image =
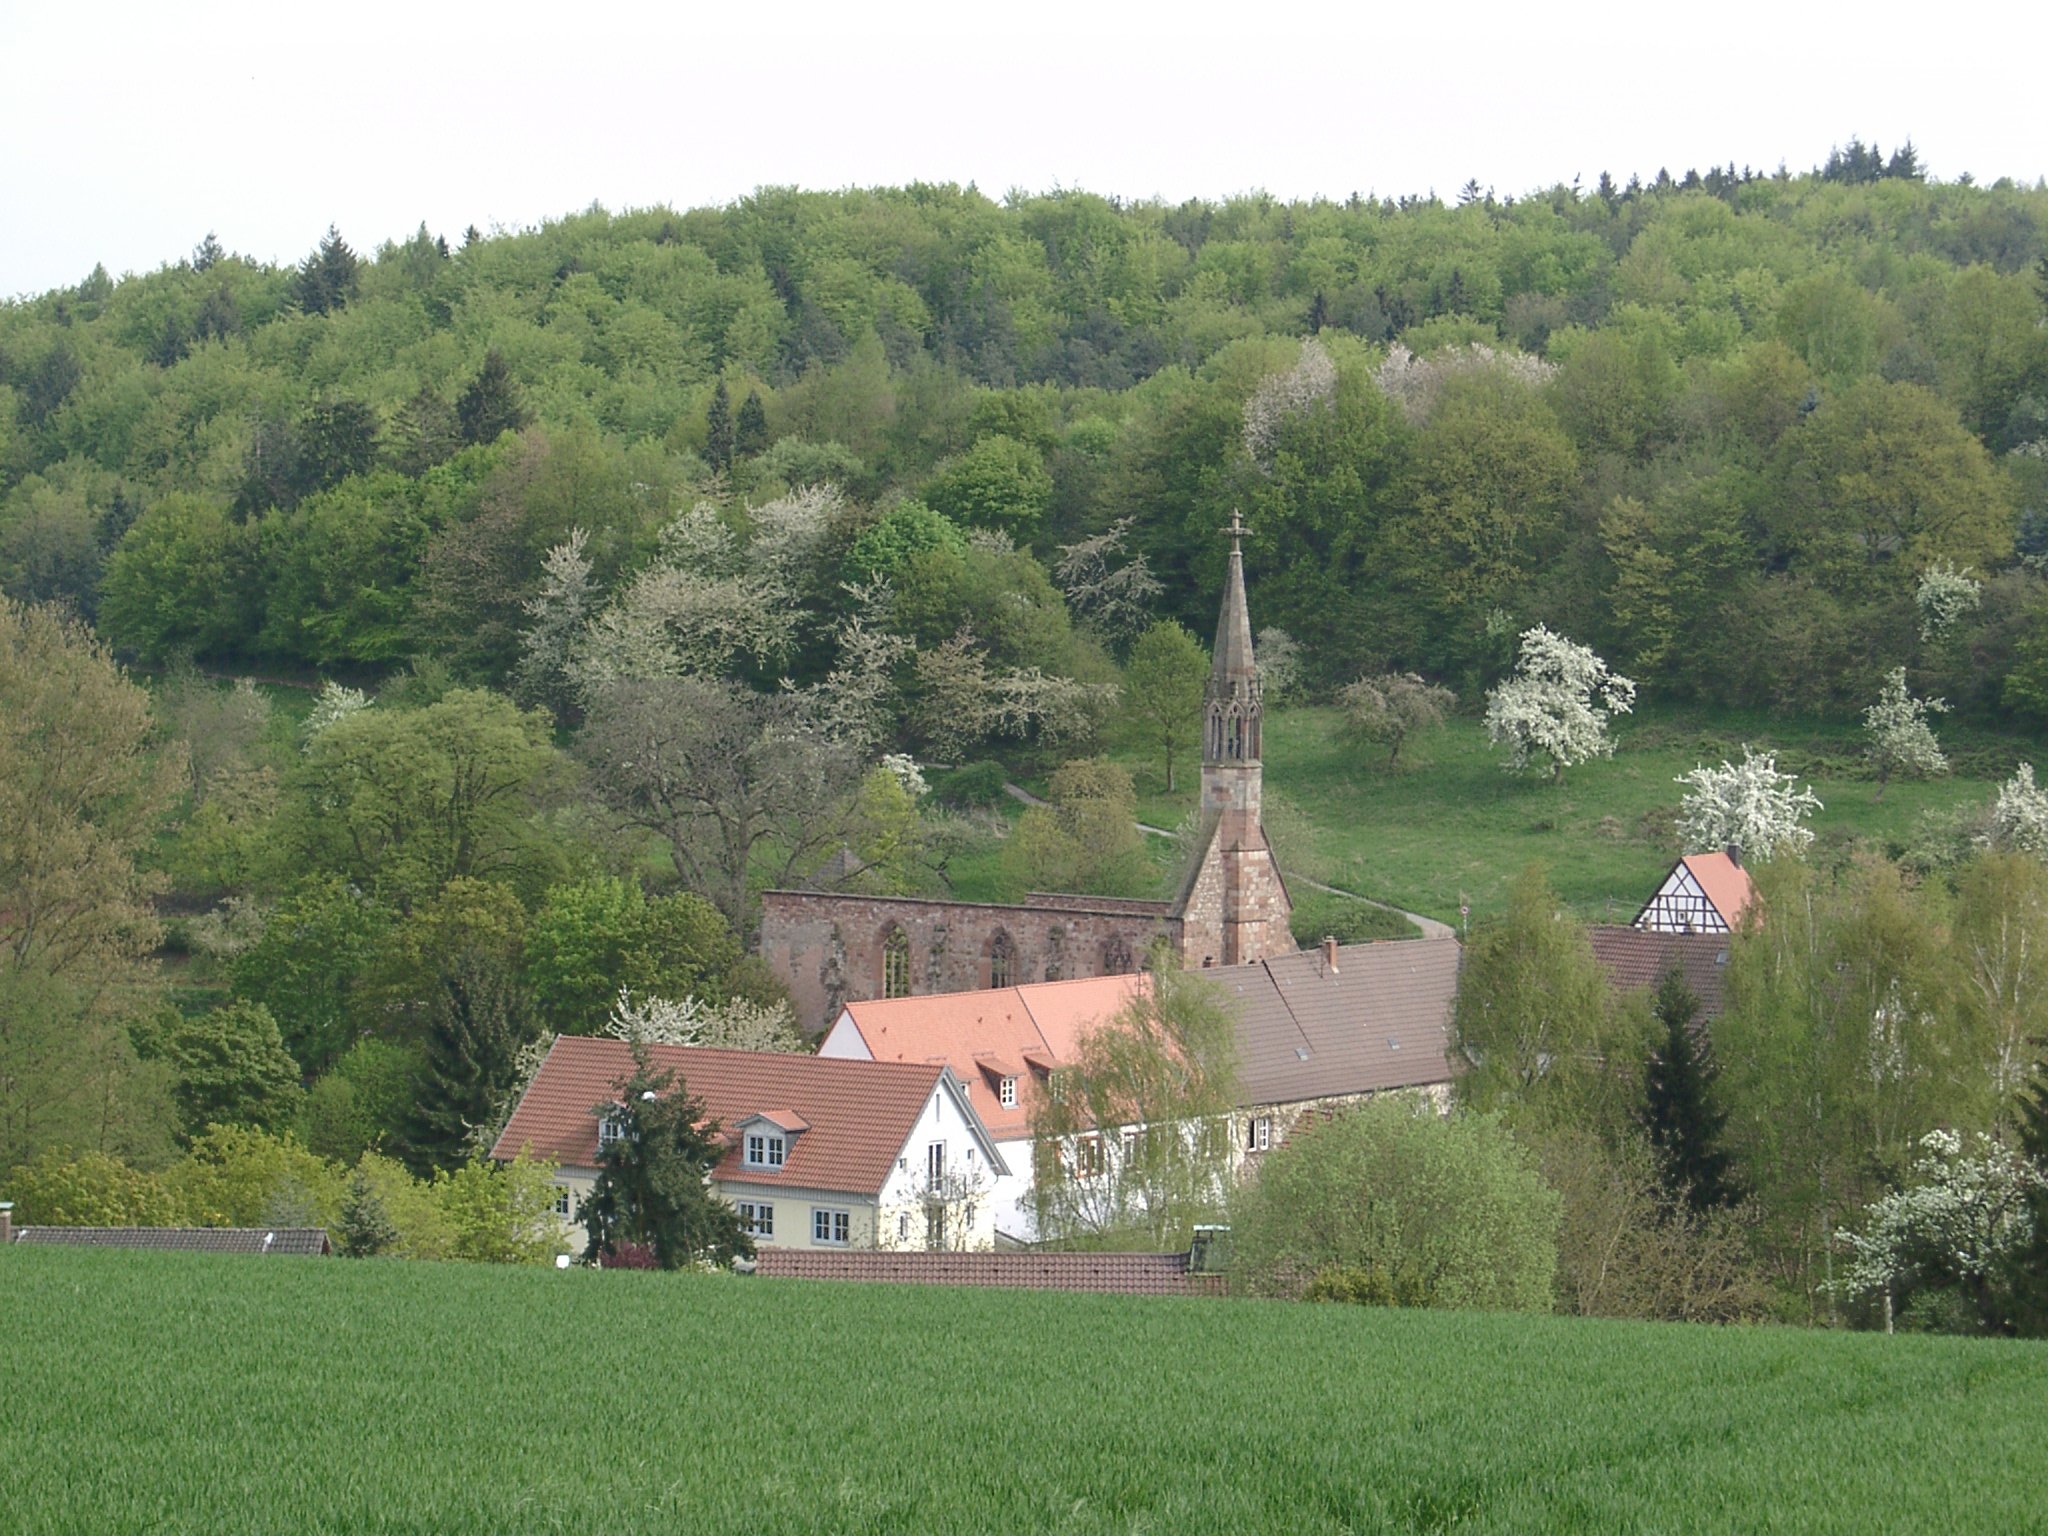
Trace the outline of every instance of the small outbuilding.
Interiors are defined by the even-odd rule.
[[[192,1228],[25,1226],[15,1230],[14,1240],[21,1244],[164,1250],[278,1256],[329,1256],[333,1252],[329,1234],[321,1228]]]

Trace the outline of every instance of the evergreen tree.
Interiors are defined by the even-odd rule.
[[[200,244],[195,247],[191,262],[194,272],[205,272],[225,258],[225,253],[217,239],[216,233],[210,230]]]
[[[598,1152],[599,1176],[580,1212],[590,1241],[585,1257],[596,1259],[617,1254],[625,1243],[650,1246],[660,1267],[675,1270],[702,1259],[721,1264],[735,1257],[752,1258],[755,1249],[732,1206],[712,1194],[705,1179],[726,1151],[702,1101],[691,1097],[683,1080],[673,1071],[655,1069],[646,1046],[634,1047],[635,1071],[619,1088],[620,1102],[594,1106],[593,1113],[608,1119],[616,1134],[604,1139]]]
[[[455,956],[441,968],[425,1030],[426,1065],[406,1137],[405,1158],[416,1172],[458,1166],[467,1160],[471,1128],[487,1122],[515,1074],[518,1051],[538,1032],[529,1001],[502,959],[474,949]]]
[[[338,1234],[340,1255],[351,1258],[375,1257],[397,1243],[399,1232],[364,1167],[358,1166],[349,1179],[340,1212]]]
[[[1736,1203],[1741,1195],[1732,1178],[1732,1156],[1718,1145],[1727,1117],[1713,1102],[1712,1090],[1716,1071],[1709,1043],[1694,1030],[1701,1002],[1687,987],[1681,970],[1675,967],[1664,978],[1655,997],[1654,1013],[1664,1030],[1664,1041],[1645,1066],[1645,1102],[1639,1119],[1659,1157],[1664,1193],[1674,1202],[1682,1198],[1696,1213]]]
[[[294,294],[302,310],[310,314],[326,314],[342,309],[357,290],[361,261],[331,225],[315,252],[301,265],[294,287]]]
[[[396,465],[404,474],[416,477],[454,457],[463,445],[456,411],[428,386],[423,386],[401,409],[394,425],[397,442]]]
[[[739,458],[750,458],[766,450],[769,445],[768,431],[765,408],[757,390],[751,390],[737,413],[733,442],[733,454]]]
[[[2016,1332],[2026,1337],[2048,1337],[2048,1188],[2036,1188],[2030,1195],[2031,1236],[2008,1261],[2004,1278],[2005,1310]],[[2022,1150],[2044,1173],[2048,1173],[2048,1062],[2040,1062],[2033,1071],[2031,1090],[2020,1102],[2019,1136]]]
[[[722,378],[717,382],[707,414],[707,460],[713,468],[725,468],[731,465],[735,444],[735,429],[727,386]]]
[[[500,351],[494,347],[489,349],[478,374],[464,390],[457,401],[456,414],[462,442],[469,445],[492,443],[505,432],[521,430],[527,420],[518,388]]]
[[[310,406],[296,429],[300,447],[300,483],[296,488],[300,499],[337,484],[351,476],[365,473],[376,464],[381,423],[375,409],[361,401],[336,396]]]

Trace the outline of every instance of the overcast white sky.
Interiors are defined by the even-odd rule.
[[[99,260],[117,274],[179,259],[210,229],[232,250],[297,260],[332,221],[359,250],[426,225],[454,239],[467,224],[518,226],[588,205],[719,204],[769,182],[821,187],[951,179],[990,191],[1075,186],[1129,197],[1219,195],[1261,187],[1282,196],[1453,191],[1470,176],[1507,194],[1571,178],[1727,163],[1807,168],[1853,132],[1888,149],[1910,134],[1935,175],[2034,179],[2048,172],[2048,118],[2040,94],[2048,7],[1735,4],[1320,4],[1273,0],[967,6],[920,0],[537,4],[372,0],[322,6],[265,0],[116,0],[89,8],[49,0],[0,0],[0,295],[75,283]]]

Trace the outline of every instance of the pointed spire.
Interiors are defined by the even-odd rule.
[[[1212,679],[1219,683],[1256,678],[1256,665],[1244,583],[1241,541],[1245,529],[1238,512],[1234,510],[1231,523],[1225,531],[1231,540],[1226,582],[1213,655]]]

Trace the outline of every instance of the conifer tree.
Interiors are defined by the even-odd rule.
[[[722,378],[717,382],[707,414],[707,461],[714,469],[729,467],[733,458],[735,443],[735,429],[727,386]]]
[[[349,1179],[340,1212],[339,1251],[343,1257],[357,1258],[374,1257],[384,1252],[397,1242],[399,1234],[380,1196],[363,1167],[358,1166]]]
[[[191,262],[194,272],[205,272],[225,258],[225,253],[218,240],[215,232],[210,230],[200,244],[195,247]]]
[[[295,295],[302,310],[310,314],[326,314],[343,308],[354,295],[358,284],[360,261],[334,226],[330,226],[315,252],[302,264],[295,285]]]
[[[751,390],[737,413],[733,443],[733,454],[739,458],[750,458],[766,450],[769,445],[765,408],[757,390]]]
[[[598,1155],[599,1175],[580,1211],[589,1239],[586,1258],[612,1257],[627,1243],[648,1245],[661,1269],[679,1269],[702,1259],[721,1264],[735,1257],[753,1258],[754,1246],[733,1207],[710,1192],[705,1178],[726,1151],[702,1101],[689,1095],[685,1082],[672,1070],[656,1070],[646,1045],[634,1046],[635,1072],[618,1087],[618,1102],[593,1106],[593,1113],[609,1122],[614,1133],[602,1139]]]
[[[492,443],[506,431],[519,431],[528,421],[517,386],[500,351],[494,347],[488,350],[480,371],[457,399],[456,414],[462,441],[468,445]]]
[[[1675,967],[1662,979],[1653,1009],[1665,1036],[1645,1067],[1645,1102],[1639,1119],[1659,1157],[1664,1193],[1674,1202],[1682,1198],[1696,1213],[1736,1203],[1741,1194],[1732,1180],[1732,1156],[1718,1145],[1727,1117],[1713,1102],[1712,1089],[1716,1071],[1709,1044],[1693,1030],[1701,1002],[1686,986],[1682,971]]]
[[[528,998],[500,959],[473,950],[456,956],[440,970],[424,1034],[426,1061],[406,1138],[405,1158],[417,1173],[465,1162],[471,1129],[487,1121],[500,1095],[511,1082],[520,1049],[538,1032]]]
[[[2006,1310],[2016,1332],[2026,1337],[2048,1337],[2048,1188],[2036,1187],[2029,1196],[2032,1234],[2008,1260],[2003,1278],[2007,1299]],[[2035,1064],[2030,1091],[2020,1101],[2019,1136],[2022,1150],[2044,1173],[2048,1173],[2048,1061]]]

